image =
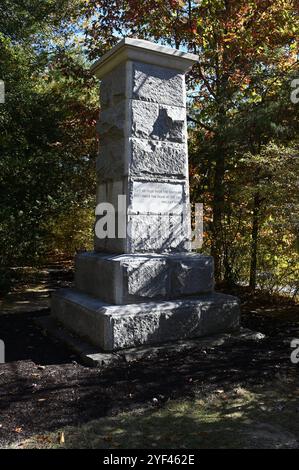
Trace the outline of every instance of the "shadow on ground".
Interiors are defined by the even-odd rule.
[[[255,386],[271,387],[272,382],[281,378],[285,381],[294,380],[298,377],[298,367],[290,362],[290,341],[298,332],[298,322],[284,321],[251,313],[243,315],[243,326],[252,327],[268,334],[264,341],[244,341],[211,348],[196,348],[192,351],[167,354],[163,354],[154,359],[144,359],[105,370],[91,369],[78,364],[70,351],[62,345],[43,335],[33,321],[34,317],[41,313],[0,315],[0,330],[7,347],[7,364],[0,365],[0,441],[3,446],[13,442],[21,442],[33,435],[54,432],[63,427],[82,425],[96,419],[107,417],[111,418],[119,413],[141,409],[153,411],[158,406],[162,411],[169,400],[191,400],[186,406],[196,400],[211,396],[221,388],[224,395],[229,397],[238,386],[248,389]],[[192,428],[187,414],[177,418],[175,412],[170,419],[162,415],[157,417],[163,429],[163,420],[171,419],[176,436],[180,429],[193,429],[194,434],[200,432],[201,425],[198,419]],[[224,417],[220,420],[224,425],[229,418]],[[125,430],[130,428],[129,422],[123,424]],[[213,424],[205,423],[205,429],[209,428]],[[220,415],[225,411],[225,407],[219,411]],[[134,425],[134,417],[128,416]],[[244,416],[251,417],[248,411]],[[239,422],[230,420],[230,424]]]
[[[49,315],[50,310],[44,308],[42,312],[34,313],[17,313],[0,315],[0,337],[5,343],[5,363],[28,361],[32,361],[36,364],[44,365],[68,363],[77,358],[70,350],[56,340],[45,335],[35,324],[34,320],[39,317],[45,315]]]
[[[11,268],[11,290],[4,297],[0,298],[0,314],[41,311],[50,306],[50,294],[57,289],[71,286],[73,279],[73,262],[67,261],[54,263],[43,267],[17,267]]]
[[[44,334],[34,323],[34,319],[50,312],[47,308],[50,291],[59,287],[67,287],[72,282],[72,271],[60,266],[27,274],[24,279],[4,300],[0,317],[0,338],[6,342],[6,364],[0,365],[0,445],[44,447],[48,443],[51,448],[56,442],[58,429],[65,429],[67,447],[179,447],[244,447],[248,446],[295,447],[298,443],[297,415],[299,411],[298,396],[298,366],[290,362],[291,340],[299,337],[299,320],[298,305],[272,305],[268,299],[255,299],[249,292],[243,299],[242,326],[266,333],[266,339],[259,341],[242,341],[215,347],[197,347],[192,350],[162,354],[154,359],[147,358],[108,369],[91,369],[78,363],[78,359],[68,348]]]
[[[36,435],[18,444],[18,448],[85,448],[90,449],[181,448],[197,449],[212,448],[258,448],[291,449],[298,448],[299,442],[299,421],[294,419],[294,415],[298,410],[298,395],[293,384],[276,380],[269,389],[266,385],[246,388],[236,387],[228,393],[220,389],[206,398],[195,398],[188,400],[170,400],[164,406],[154,410],[138,411],[122,413],[114,417],[101,418],[76,427],[67,427],[56,433]],[[64,444],[59,438],[63,432]]]

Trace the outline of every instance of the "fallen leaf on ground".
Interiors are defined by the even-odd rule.
[[[40,435],[36,437],[37,441],[46,442],[50,442],[52,441],[50,437],[45,435]]]

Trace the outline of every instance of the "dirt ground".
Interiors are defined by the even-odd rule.
[[[5,299],[0,320],[0,337],[6,344],[6,364],[0,365],[0,446],[17,448],[28,447],[83,447],[114,448],[160,447],[234,447],[299,448],[299,364],[293,364],[290,359],[291,350],[290,343],[293,338],[299,338],[299,310],[297,305],[281,300],[242,293],[242,325],[265,334],[266,338],[260,341],[243,341],[211,348],[198,348],[191,351],[159,355],[155,360],[145,359],[100,370],[86,367],[78,363],[78,358],[63,345],[44,335],[32,320],[37,316],[48,314],[47,305],[40,309],[38,300],[40,277],[34,275],[30,285],[23,285]],[[61,285],[68,285],[71,281],[70,271],[58,270],[49,283],[49,275],[44,271],[46,281],[42,296],[46,299],[50,290]],[[16,307],[16,297],[20,303],[25,298],[27,309]],[[31,298],[26,297],[26,289],[31,289]]]

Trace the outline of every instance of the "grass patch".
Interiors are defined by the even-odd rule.
[[[274,384],[272,389],[257,386],[253,389],[236,388],[228,393],[223,390],[219,390],[215,393],[203,399],[196,398],[191,400],[177,401],[170,401],[163,407],[124,413],[111,417],[98,419],[77,427],[67,427],[48,434],[35,436],[12,446],[14,448],[71,448],[107,449],[166,448],[195,448],[199,449],[224,448],[298,448],[299,434],[299,396],[299,390],[286,380]]]

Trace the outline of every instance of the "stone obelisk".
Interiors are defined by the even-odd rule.
[[[210,335],[235,329],[239,324],[239,304],[236,298],[214,292],[213,258],[191,252],[191,225],[187,210],[189,198],[188,161],[186,115],[185,73],[198,60],[197,56],[141,40],[125,38],[93,65],[93,72],[101,81],[101,108],[98,126],[99,137],[98,176],[95,242],[95,251],[80,254],[76,256],[75,288],[58,291],[52,298],[52,315],[67,327],[103,350],[107,351]],[[104,231],[109,207],[113,208],[112,215],[112,227],[105,236],[97,236]]]

